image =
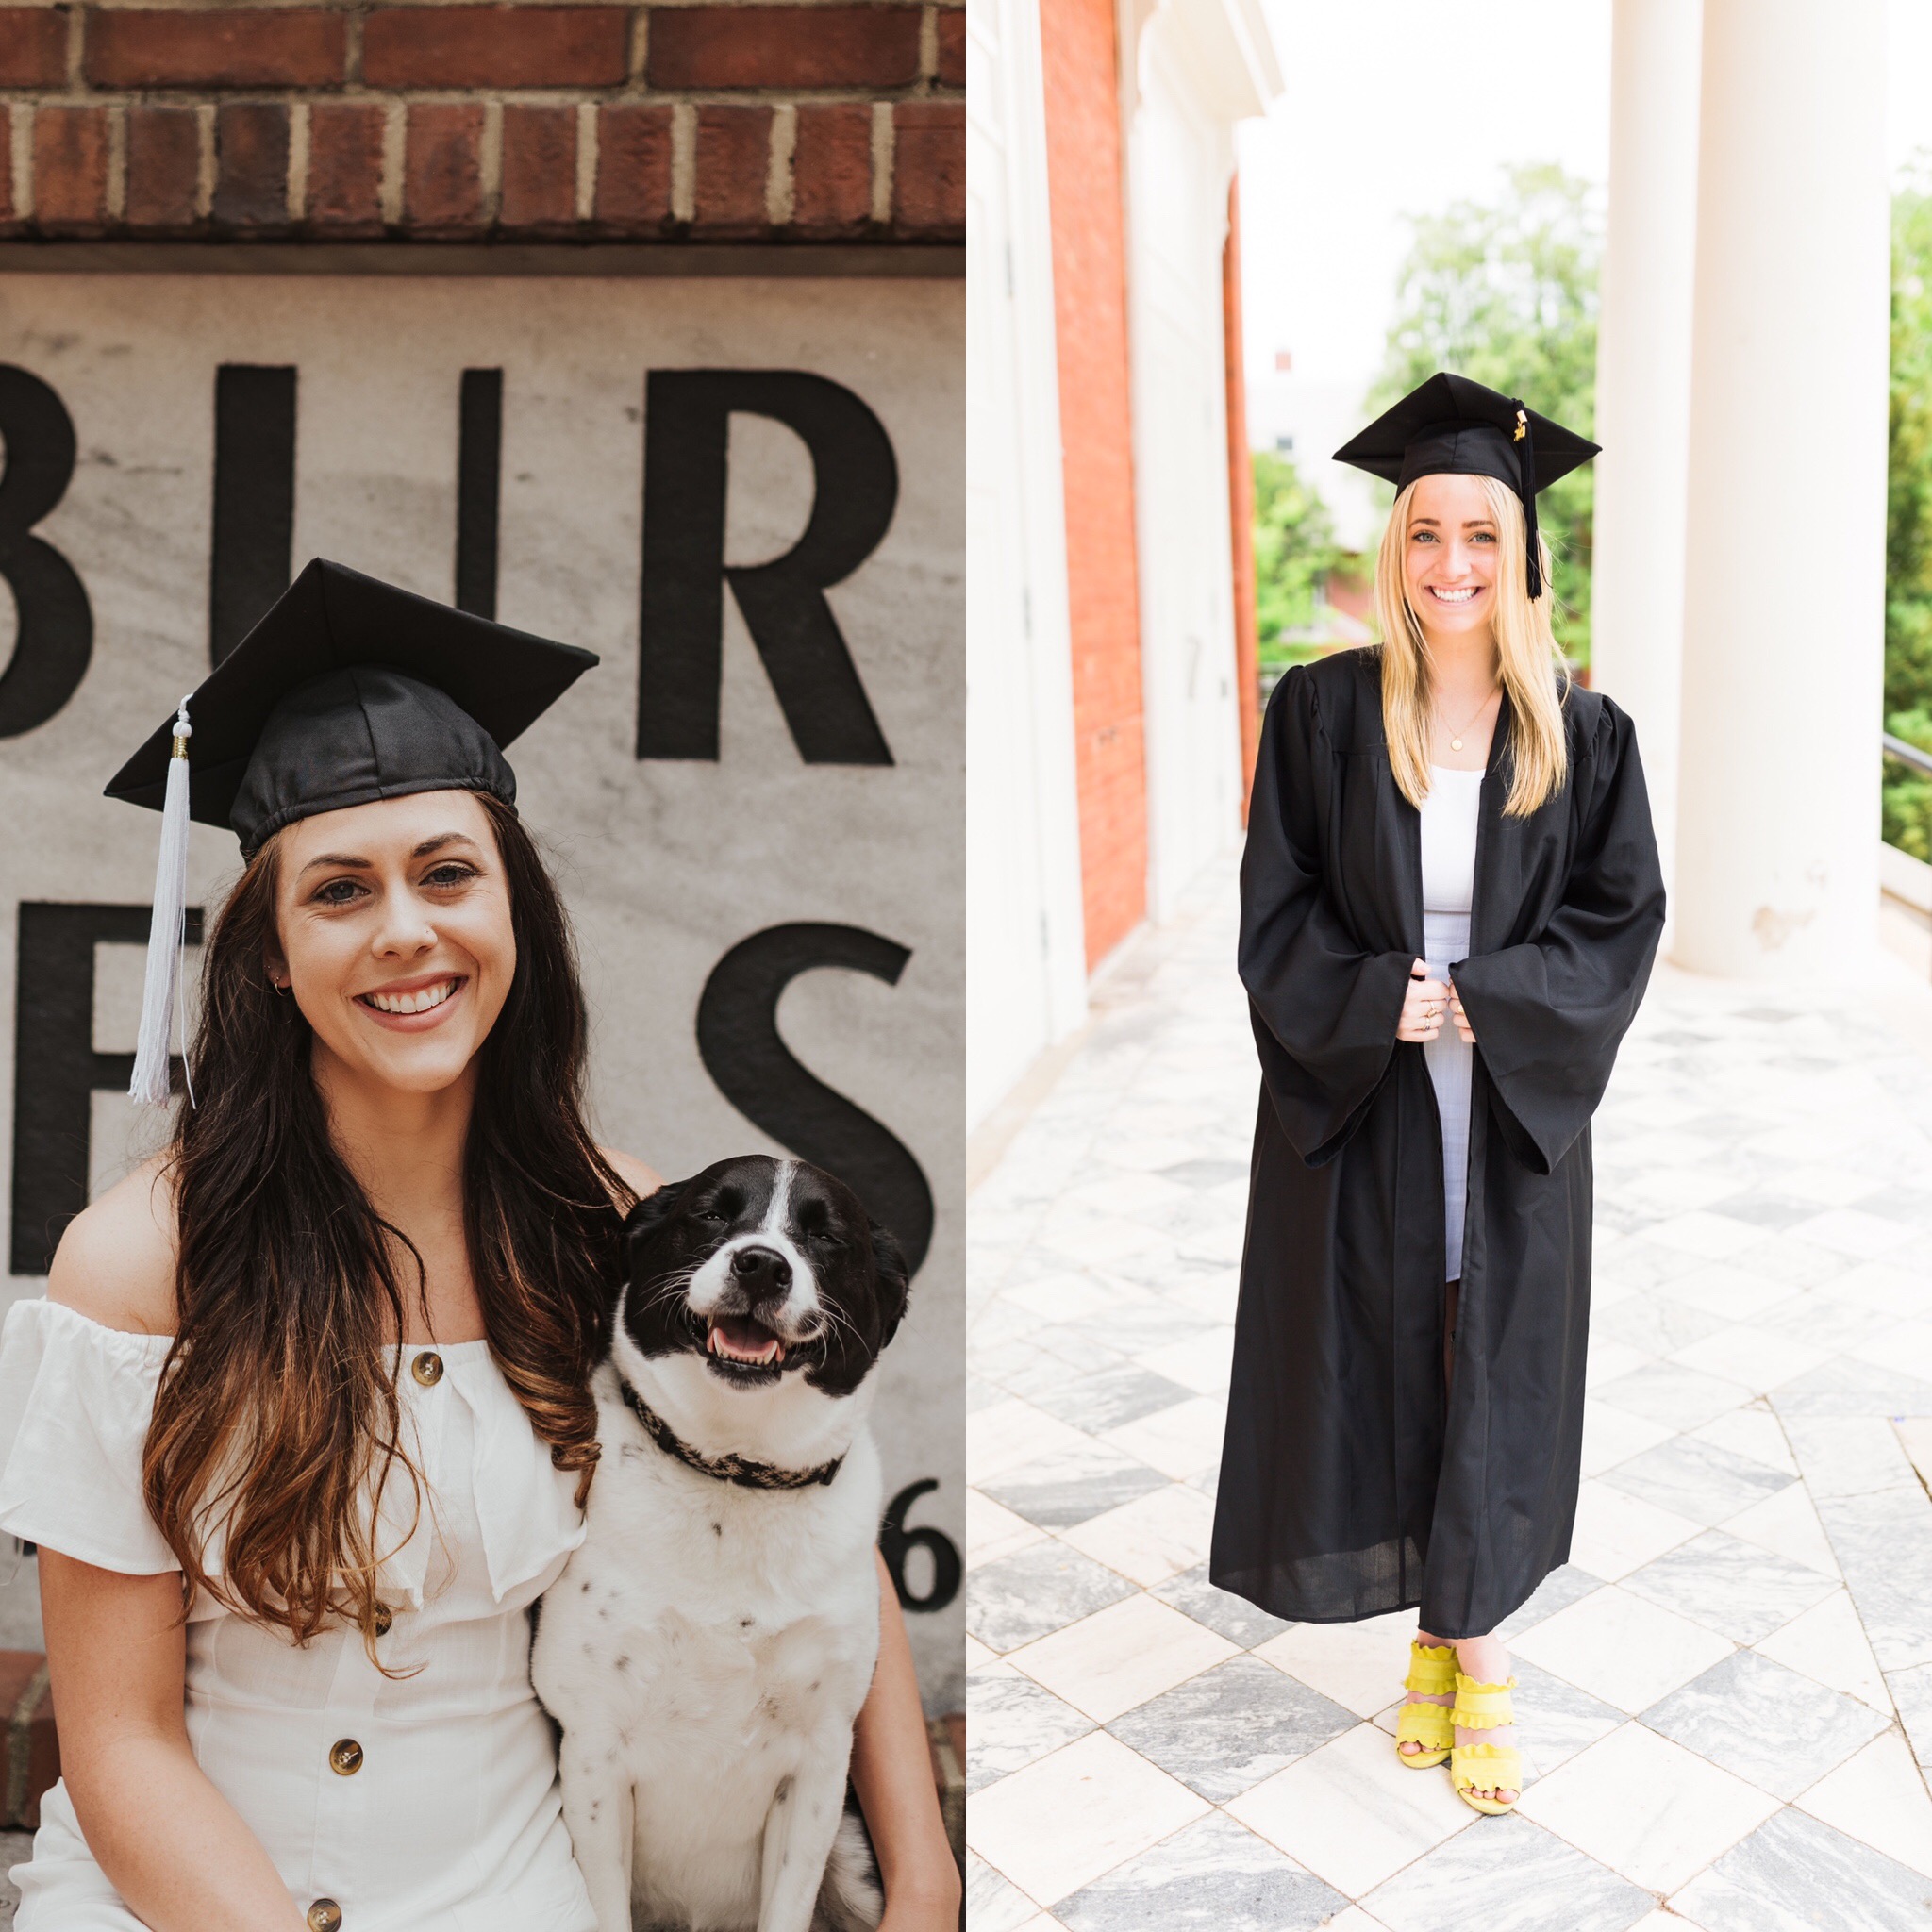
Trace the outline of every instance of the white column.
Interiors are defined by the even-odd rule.
[[[967,1126],[977,1127],[1038,1057],[1086,1019],[1086,971],[1044,104],[1038,0],[968,0],[967,536],[966,741]]]
[[[1624,707],[1636,722],[1668,884],[1674,856],[1695,225],[1700,0],[1614,0],[1607,230],[1602,275],[1597,362],[1595,484],[1591,683]]]
[[[1694,971],[1746,977],[1859,976],[1871,967],[1875,942],[1889,340],[1889,204],[1884,145],[1885,0],[1705,0],[1678,804],[1674,958]]]
[[[1129,0],[1139,38],[1123,45],[1135,80],[1127,136],[1128,290],[1149,863],[1147,912],[1157,924],[1170,916],[1188,885],[1239,836],[1242,772],[1232,586],[1222,268],[1237,124],[1262,112],[1281,89],[1279,65],[1260,0]]]

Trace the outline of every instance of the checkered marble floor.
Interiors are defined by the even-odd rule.
[[[1932,1504],[1910,1457],[1931,1467],[1932,1376],[1932,1064],[1880,1027],[1858,999],[1720,985],[1660,970],[1597,1121],[1597,1260],[1582,1494],[1572,1558],[1509,1623],[1527,1771],[1518,1816],[1484,1820],[1453,1796],[1446,1774],[1401,1768],[1391,1738],[1413,1614],[1343,1626],[1287,1625],[1210,1587],[1206,1573],[1257,1075],[1233,957],[1234,878],[1220,870],[1176,922],[1143,940],[1101,988],[1090,1035],[971,1200],[969,1922],[974,1932],[1427,1931],[1463,1922],[1499,1932],[1653,1932],[1688,1923],[1707,1932],[1925,1931],[1932,1899]]]

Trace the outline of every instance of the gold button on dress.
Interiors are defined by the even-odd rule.
[[[188,1611],[184,1718],[196,1762],[274,1861],[296,1914],[314,1932],[596,1932],[596,1921],[562,1821],[552,1734],[529,1684],[530,1605],[583,1540],[573,1471],[558,1471],[482,1340],[406,1352],[397,1385],[404,1445],[422,1478],[421,1504],[408,1480],[387,1482],[370,1529],[381,1557],[369,1629],[393,1624],[377,1646],[356,1622],[334,1618],[305,1646],[233,1614],[204,1592]],[[142,1444],[170,1338],[110,1331],[64,1306],[29,1296],[7,1311],[0,1338],[0,1535],[13,1533],[121,1574],[161,1574],[175,1559],[146,1508],[142,1481]],[[15,1932],[143,1932],[88,1848],[64,1785],[46,1793],[30,1859],[15,1868],[22,1897]]]

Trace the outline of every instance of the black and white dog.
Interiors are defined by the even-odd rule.
[[[721,1162],[641,1202],[628,1222],[629,1279],[616,1311],[610,1357],[595,1374],[601,1458],[587,1507],[587,1540],[542,1599],[531,1663],[535,1690],[559,1725],[564,1813],[602,1931],[862,1932],[883,1910],[861,1834],[842,1818],[854,1721],[870,1686],[878,1642],[875,1546],[882,1499],[880,1463],[865,1424],[875,1365],[906,1309],[908,1274],[896,1244],[838,1179],[804,1162],[752,1156]]]

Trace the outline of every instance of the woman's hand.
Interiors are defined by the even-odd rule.
[[[895,1898],[890,1898],[878,1932],[958,1932],[959,1922],[959,1886],[956,1875],[948,1897],[910,1897],[903,1891]]]
[[[99,1569],[42,1546],[39,1562],[45,1638],[58,1723],[63,1778],[88,1846],[132,1912],[154,1932],[308,1932],[304,1910],[291,1896],[263,1846],[201,1770],[188,1742],[184,1714],[185,1637],[178,1573],[131,1576]]]
[[[1455,990],[1452,982],[1450,991],[1449,1012],[1463,1043],[1474,1045],[1475,1038],[1471,1024],[1467,1017],[1458,994]]]
[[[880,1596],[880,1651],[873,1686],[856,1724],[851,1774],[878,1860],[887,1899],[880,1932],[955,1932],[959,1921],[960,1881],[940,1810],[924,1714],[903,1616],[883,1557],[877,1563]]]
[[[1399,1041],[1424,1043],[1434,1041],[1440,1034],[1443,1014],[1451,996],[1450,990],[1445,984],[1431,977],[1426,961],[1417,958],[1411,966],[1411,975],[1398,1024],[1396,1037]]]

